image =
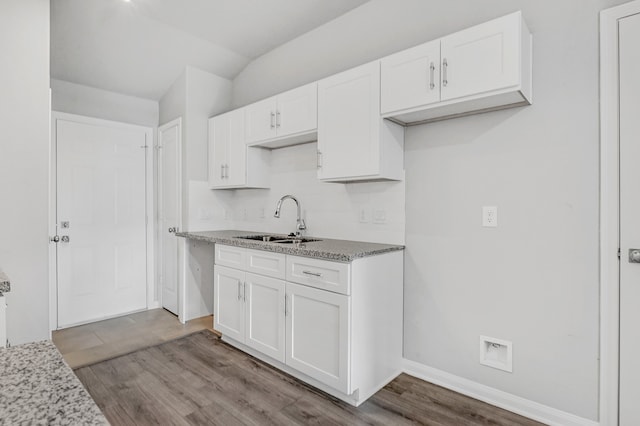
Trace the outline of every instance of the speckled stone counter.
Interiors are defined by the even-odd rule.
[[[105,425],[109,424],[93,400],[50,340],[22,345],[0,350],[0,425]]]
[[[300,256],[318,258],[342,262],[350,262],[358,258],[367,257],[404,249],[404,246],[343,240],[328,239],[320,237],[304,236],[307,238],[320,240],[297,244],[283,244],[243,239],[237,237],[266,234],[260,232],[226,230],[222,231],[186,232],[175,233],[177,236],[200,241],[210,242],[255,249],[282,253]]]
[[[10,292],[11,288],[9,279],[6,275],[1,269],[0,272],[0,297],[3,293],[7,293]]]

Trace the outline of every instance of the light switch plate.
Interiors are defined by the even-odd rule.
[[[498,227],[498,217],[497,206],[482,206],[482,227]]]

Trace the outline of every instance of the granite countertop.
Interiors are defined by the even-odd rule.
[[[70,368],[64,361],[60,353],[50,340],[20,345],[0,350],[0,425],[105,425],[109,424],[98,407]]]
[[[7,293],[10,292],[11,286],[10,288],[10,283],[9,279],[5,273],[0,269],[0,295],[1,297],[3,293]]]
[[[320,240],[297,244],[283,244],[236,238],[242,236],[262,235],[267,233],[259,232],[228,230],[222,231],[184,232],[176,232],[177,236],[195,240],[217,243],[253,249],[276,252],[300,256],[318,258],[342,262],[350,262],[356,259],[404,249],[403,245],[395,245],[331,239],[319,237],[304,236],[307,238]]]

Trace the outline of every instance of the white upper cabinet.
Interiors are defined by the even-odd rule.
[[[442,79],[441,99],[446,100],[458,98],[506,88],[518,86],[520,79],[520,69],[521,27],[523,23],[519,12],[456,33],[441,39],[442,73]]]
[[[245,127],[245,112],[242,108],[209,119],[209,186],[213,189],[236,188],[266,188],[269,184],[269,173],[268,162],[270,153],[265,149],[246,147],[244,135]]]
[[[410,106],[425,105],[440,101],[440,40],[426,43],[385,58],[381,62],[382,87],[381,108],[382,113],[401,110]]]
[[[402,128],[381,118],[379,110],[380,104],[380,62],[376,61],[341,73],[322,80],[318,84],[318,178],[326,181],[343,182],[363,180],[402,180],[404,176],[403,157],[404,133]]]
[[[275,148],[315,140],[317,127],[317,83],[314,83],[294,89],[256,103],[249,105],[245,108],[246,114],[246,144],[251,145],[257,145],[270,148]]]
[[[276,137],[276,114],[277,106],[275,96],[252,104],[244,108],[246,117],[245,133],[247,145],[258,141],[267,140]]]
[[[382,91],[381,112],[383,116],[404,124],[430,121],[455,116],[528,104],[532,103],[531,69],[532,61],[531,35],[520,12],[516,12],[390,56],[382,59]]]

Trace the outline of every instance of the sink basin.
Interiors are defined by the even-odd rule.
[[[248,236],[238,236],[234,238],[251,240],[276,243],[279,244],[297,244],[317,241],[321,240],[299,237],[290,237],[279,235],[252,235]]]

